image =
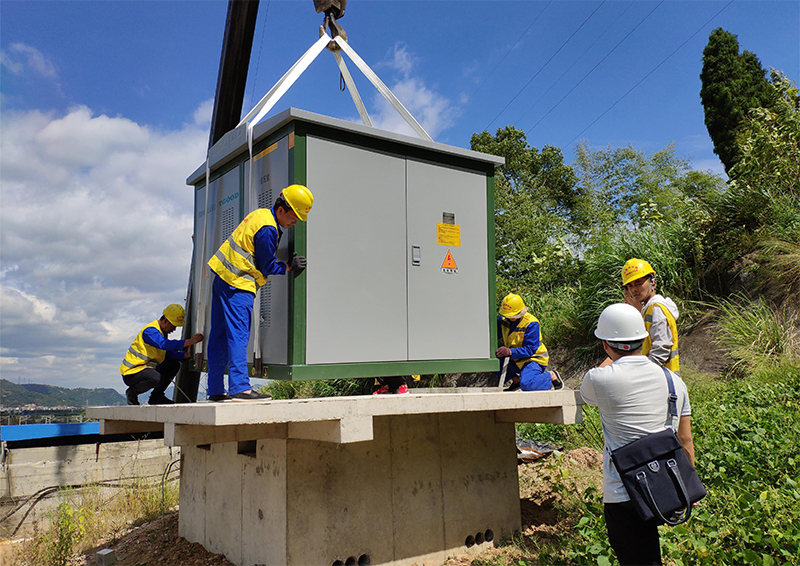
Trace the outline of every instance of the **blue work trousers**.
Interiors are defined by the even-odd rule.
[[[251,320],[255,297],[253,293],[232,287],[218,276],[215,276],[212,289],[211,327],[208,342],[208,396],[225,394],[224,381],[225,366],[228,365],[228,393],[232,395],[250,390],[251,386],[248,373],[247,348],[250,336]]]
[[[506,379],[511,379],[518,376],[520,377],[520,389],[524,391],[529,391],[548,390],[552,389],[552,382],[550,374],[545,368],[547,367],[532,361],[523,366],[521,370],[512,359],[508,366]]]

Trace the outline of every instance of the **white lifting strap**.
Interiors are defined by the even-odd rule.
[[[239,126],[246,123],[248,129],[252,129],[272,108],[331,41],[335,41],[344,53],[348,56],[389,103],[417,134],[422,140],[433,141],[431,137],[389,89],[355,51],[341,36],[337,36],[332,40],[330,36],[324,33],[303,55],[276,83],[244,118],[240,121]],[[368,126],[372,124],[358,92],[343,59],[338,52],[333,52],[340,70],[363,123]]]
[[[210,189],[210,177],[209,154],[207,153],[205,168],[205,196],[203,212],[203,229],[202,240],[199,256],[201,263],[198,286],[199,290],[197,300],[197,309],[195,319],[195,323],[196,333],[202,333],[207,340],[208,334],[205,328],[205,322],[206,302],[205,298],[208,291],[208,285],[207,281],[209,277],[208,270],[204,268],[204,262],[207,234],[207,227],[208,205]],[[202,355],[204,342],[202,341],[195,345],[195,356]]]
[[[390,90],[352,48],[338,35],[332,40],[330,36],[324,33],[276,83],[240,122],[237,127],[245,123],[250,163],[250,170],[248,178],[248,193],[254,200],[253,181],[254,173],[253,154],[254,128],[275,105],[331,41],[335,41],[396,111],[423,140],[434,141]],[[349,92],[364,124],[371,127],[373,125],[343,58],[338,51],[333,51],[336,61]],[[257,292],[253,312],[252,326],[254,342],[254,359],[261,359],[260,328],[260,308],[259,293]],[[201,292],[198,301],[198,323],[203,319],[205,311],[205,291],[203,287],[206,277],[201,280]],[[207,156],[206,165],[206,212],[207,208],[210,180],[209,160]],[[204,219],[203,244],[203,254],[205,251],[206,223]],[[251,211],[257,207],[257,203],[250,202]]]

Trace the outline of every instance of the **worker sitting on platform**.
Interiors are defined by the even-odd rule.
[[[165,308],[160,319],[154,320],[140,331],[126,353],[120,368],[124,383],[129,386],[126,392],[128,405],[139,405],[138,395],[153,389],[149,399],[149,405],[164,404],[173,404],[172,400],[166,397],[165,391],[177,373],[183,360],[189,357],[189,347],[203,340],[203,335],[198,333],[186,340],[170,340],[166,337],[177,328],[184,325],[185,312],[181,305],[172,304]]]
[[[272,209],[260,208],[248,214],[207,263],[216,276],[212,286],[211,326],[208,347],[208,398],[212,401],[238,400],[242,401],[270,399],[270,396],[252,390],[248,372],[247,353],[255,295],[258,288],[266,283],[268,275],[282,275],[291,271],[296,277],[306,268],[306,257],[295,255],[289,264],[278,261],[275,256],[283,230],[294,226],[298,220],[305,221],[313,203],[313,195],[305,186],[295,184],[285,188],[277,199]],[[224,373],[227,365],[229,378],[227,395],[224,386]]]
[[[542,341],[539,320],[530,313],[519,295],[511,293],[505,297],[501,306],[498,319],[498,334],[502,339],[504,345],[496,350],[496,357],[502,360],[508,356],[508,375],[512,378],[509,390],[521,389],[527,391],[561,389],[564,385],[557,371],[546,371],[549,359],[546,347]]]

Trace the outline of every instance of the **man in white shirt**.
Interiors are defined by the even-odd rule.
[[[667,423],[668,411],[668,385],[662,368],[641,353],[642,345],[648,334],[640,312],[632,306],[625,304],[614,304],[605,309],[599,319],[595,335],[602,340],[603,348],[612,361],[610,365],[589,370],[584,377],[580,392],[585,403],[598,407],[604,435],[603,481],[604,509],[609,539],[621,565],[661,564],[660,543],[657,525],[642,521],[632,506],[630,498],[610,457],[610,452],[648,434],[661,431],[669,424],[675,429],[690,462],[694,465],[694,452],[691,428],[691,410],[686,384],[673,372],[679,419],[675,423]]]

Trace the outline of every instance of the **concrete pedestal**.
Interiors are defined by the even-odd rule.
[[[303,565],[440,563],[449,555],[481,549],[520,530],[519,494],[513,422],[546,422],[573,423],[580,419],[579,396],[573,391],[524,393],[419,394],[261,402],[141,407],[93,408],[88,411],[110,432],[163,422],[167,444],[181,445],[180,535],[239,565],[274,564]]]

